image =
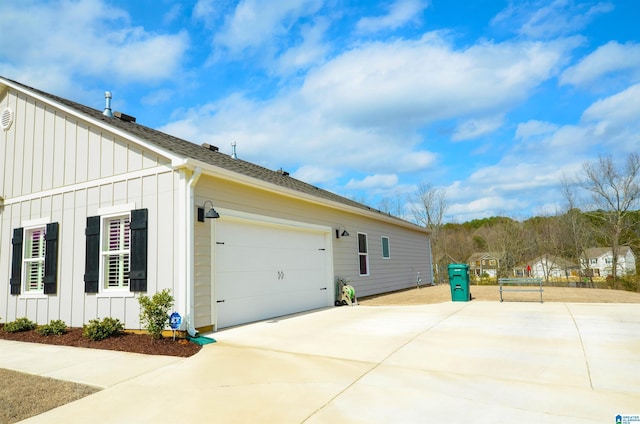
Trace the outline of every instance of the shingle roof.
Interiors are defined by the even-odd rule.
[[[470,263],[477,261],[477,260],[489,258],[490,259],[500,259],[503,255],[499,252],[475,252],[468,258],[467,262]]]
[[[611,247],[596,247],[590,248],[585,249],[585,254],[587,258],[597,258],[612,253]],[[629,246],[620,246],[618,251],[619,255],[626,256],[629,252],[633,253]]]
[[[194,159],[212,166],[217,167],[302,193],[318,198],[343,204],[395,220],[406,225],[411,223],[376,209],[296,179],[277,171],[273,171],[253,163],[239,159],[235,159],[226,154],[211,150],[183,139],[164,133],[134,122],[130,122],[116,118],[110,118],[103,115],[102,111],[97,110],[61,97],[33,88],[12,80],[0,77],[19,86],[70,108],[94,120],[100,121],[156,146],[163,150],[181,157]],[[416,225],[415,228],[423,228]]]

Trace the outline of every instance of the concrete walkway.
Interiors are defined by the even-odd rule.
[[[640,308],[634,304],[589,304],[484,302],[448,303],[434,305],[379,307],[364,306],[335,308],[229,329],[213,334],[219,343],[205,346],[198,354],[188,359],[141,355],[0,341],[0,367],[106,387],[103,391],[25,421],[29,423],[193,423],[198,422],[247,423],[391,423],[468,423],[524,422],[529,423],[615,423],[615,415],[640,415]]]

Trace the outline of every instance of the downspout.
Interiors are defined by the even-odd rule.
[[[187,184],[186,197],[186,217],[185,221],[186,229],[185,233],[187,238],[185,247],[186,255],[186,271],[185,280],[186,284],[185,303],[185,309],[186,317],[185,317],[187,332],[191,337],[197,337],[197,332],[194,326],[194,312],[193,308],[194,302],[193,298],[194,274],[194,200],[195,187],[202,173],[201,167],[196,167]]]
[[[429,248],[429,252],[431,257],[430,264],[430,280],[432,285],[437,283],[434,279],[434,271],[433,269],[434,267],[432,247],[431,240],[431,235],[430,233],[428,240]]]

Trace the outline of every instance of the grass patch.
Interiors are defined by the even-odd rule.
[[[5,383],[0,385],[0,423],[12,424],[37,415],[94,393],[101,389],[81,384],[48,378],[0,368],[0,381]]]

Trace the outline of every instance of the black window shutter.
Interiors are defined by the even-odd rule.
[[[45,250],[44,273],[44,294],[57,294],[57,270],[58,248],[58,242],[59,224],[55,222],[48,224],[47,223],[45,237]]]
[[[23,235],[24,233],[23,228],[15,228],[13,232],[12,245],[12,262],[10,284],[10,291],[11,295],[19,295],[21,291],[21,283],[23,248]]]
[[[84,273],[85,289],[85,293],[98,293],[99,268],[100,258],[100,216],[94,216],[92,217],[87,217],[87,223],[85,232],[86,240],[85,275]]]
[[[148,239],[147,235],[148,231],[147,225],[148,221],[148,209],[131,210],[130,235],[130,258],[129,281],[130,291],[138,292],[139,291],[147,291],[147,251]]]

